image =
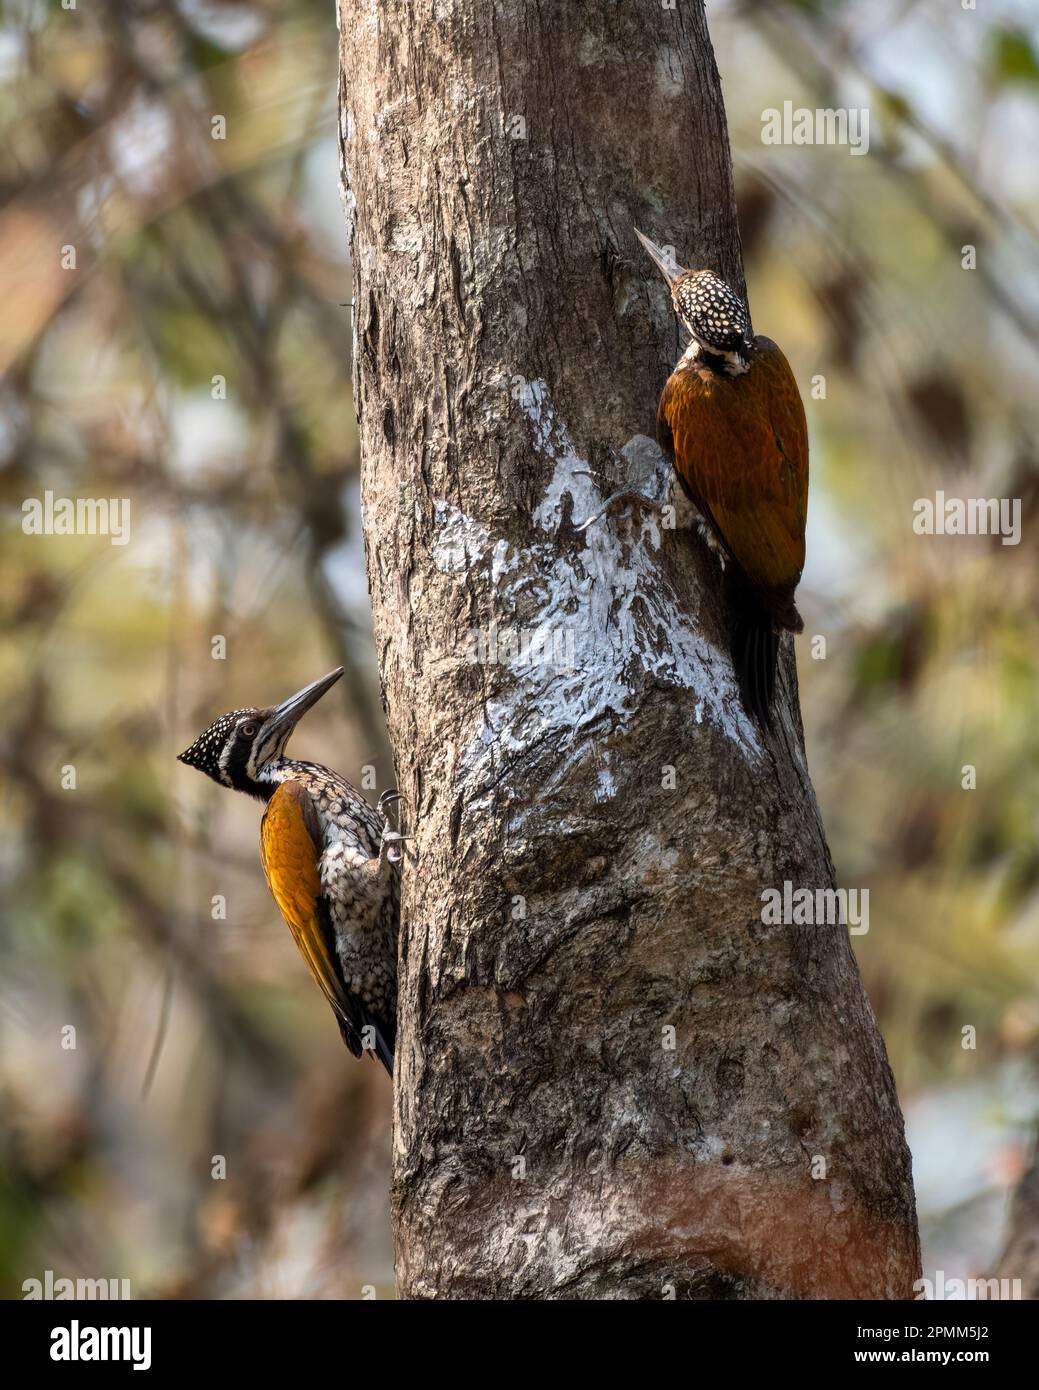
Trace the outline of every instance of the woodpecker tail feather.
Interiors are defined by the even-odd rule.
[[[393,1076],[393,1067],[395,1040],[395,1031],[388,1038],[379,1024],[375,1024],[375,1034],[376,1054],[389,1075]]]
[[[382,1064],[388,1073],[392,1077],[395,1040],[395,1028],[385,1028],[362,1010],[356,1023],[337,1015],[341,1035],[346,1046],[354,1056],[360,1059],[363,1055],[365,1050],[361,1040],[360,1030],[370,1026],[374,1031],[374,1054]]]
[[[776,605],[772,610],[773,622],[779,627],[796,634],[802,633],[804,629],[804,622],[791,596],[780,604]]]
[[[743,703],[748,712],[766,728],[771,728],[771,707],[774,695],[780,635],[775,631],[773,617],[763,606],[759,598],[734,576],[731,594],[731,653]]]

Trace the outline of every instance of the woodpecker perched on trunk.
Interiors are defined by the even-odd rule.
[[[307,965],[334,1012],[344,1041],[355,1057],[372,1050],[392,1075],[396,1022],[399,887],[396,866],[401,856],[398,846],[405,838],[386,821],[385,807],[400,796],[395,791],[383,794],[376,810],[341,776],[323,765],[286,758],[283,751],[297,722],[344,674],[340,667],[273,708],[241,708],[220,716],[178,758],[224,786],[255,796],[266,803],[260,834],[261,858],[268,885]]]
[[[662,391],[658,407],[657,438],[687,493],[730,562],[727,567],[732,615],[732,656],[744,703],[767,726],[770,720],[780,633],[804,630],[793,598],[804,566],[808,483],[808,446],[805,413],[793,372],[779,346],[764,336],[751,338],[749,314],[743,301],[712,271],[678,268],[656,244],[636,230],[636,234],[670,287],[674,309],[692,339]]]

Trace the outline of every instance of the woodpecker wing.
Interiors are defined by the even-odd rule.
[[[360,1031],[364,1024],[356,1002],[346,992],[340,974],[327,907],[322,898],[318,868],[321,837],[317,813],[308,791],[298,782],[291,780],[282,783],[271,797],[261,823],[260,848],[264,872],[272,894],[313,977],[335,1012],[345,1042],[356,1057],[362,1054]]]
[[[771,340],[758,336],[749,372],[736,377],[703,375],[694,367],[682,367],[674,372],[662,392],[658,414],[658,436],[690,496],[778,622],[799,631],[800,623],[792,598],[804,564],[808,482],[808,443],[804,409],[793,374],[783,353]]]

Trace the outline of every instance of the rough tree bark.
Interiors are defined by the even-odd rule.
[[[1039,1138],[1032,1151],[1031,1161],[1016,1190],[1009,1210],[1004,1247],[994,1272],[995,1277],[1010,1281],[1021,1280],[1021,1297],[1030,1300],[1039,1300]]]
[[[762,925],[763,887],[833,885],[833,871],[805,764],[792,651],[784,654],[781,727],[768,739],[742,714],[728,661],[718,565],[692,530],[666,530],[644,509],[575,531],[641,451],[618,452],[637,434],[653,434],[656,400],[679,346],[665,287],[633,240],[633,225],[743,288],[726,121],[702,6],[578,0],[340,0],[342,153],[355,275],[355,392],[361,432],[368,568],[390,737],[417,834],[404,882],[393,1189],[399,1294],[406,1297],[910,1297],[919,1261],[909,1156],[889,1065],[843,928]],[[511,651],[510,640],[537,632],[554,644],[555,663]]]

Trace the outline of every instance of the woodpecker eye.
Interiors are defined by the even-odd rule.
[[[252,722],[248,722],[240,726],[238,733],[245,738],[252,738],[256,735],[257,729],[257,725]]]

